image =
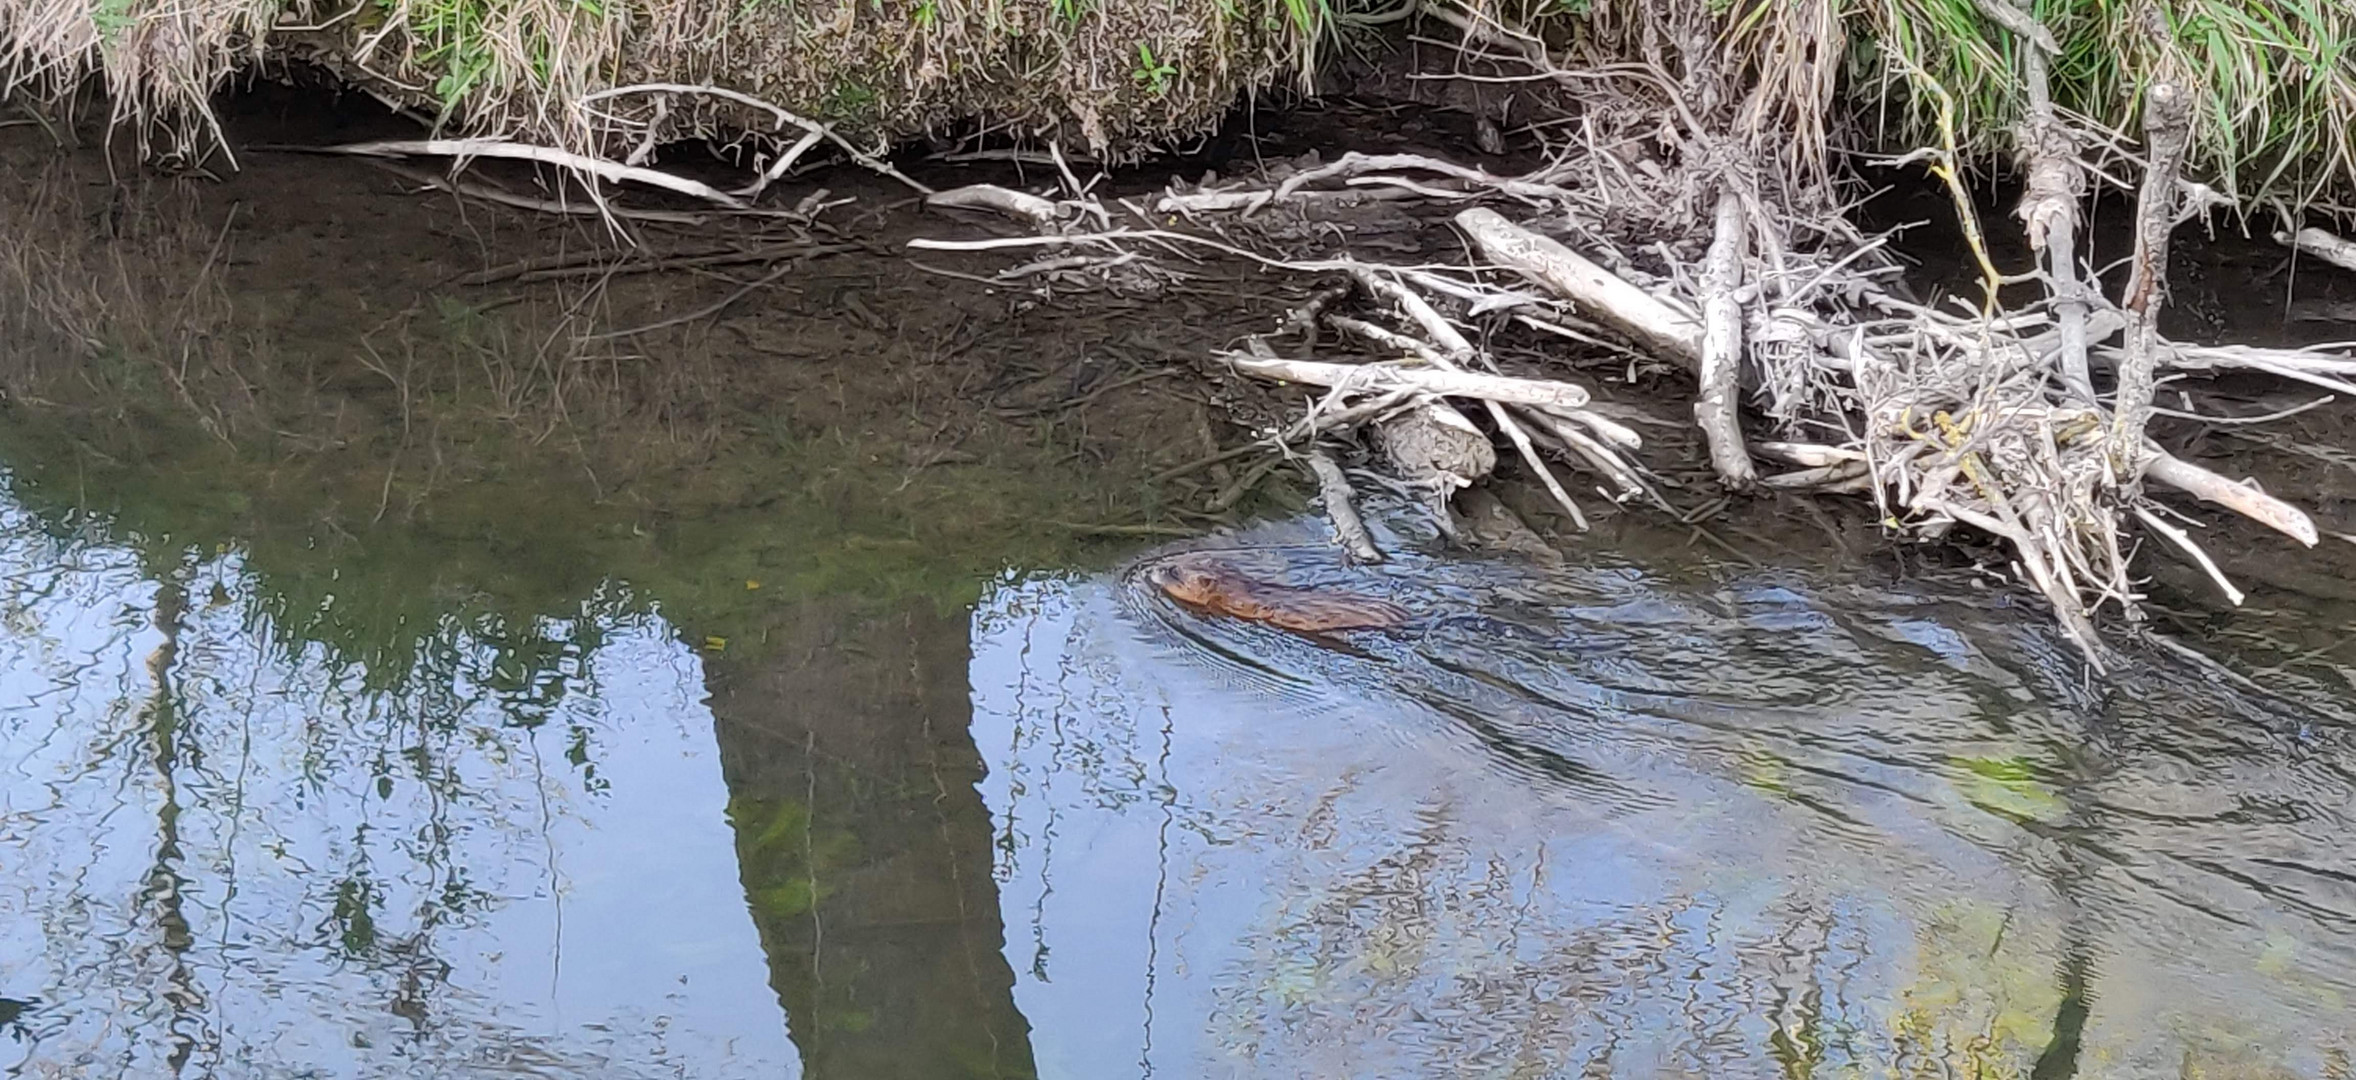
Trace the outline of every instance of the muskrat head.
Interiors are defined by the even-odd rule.
[[[1242,576],[1236,568],[1223,562],[1197,558],[1180,558],[1163,562],[1152,567],[1147,576],[1149,581],[1175,600],[1208,607],[1222,592],[1231,589]]]

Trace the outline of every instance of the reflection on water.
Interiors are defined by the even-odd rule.
[[[789,608],[775,624],[773,659],[751,664],[714,664],[711,698],[749,901],[808,1076],[869,1080],[1033,1077],[1027,1026],[1011,996],[990,859],[988,818],[975,788],[982,766],[969,732],[966,617],[921,603],[878,614],[838,601],[812,601]]]
[[[788,1068],[794,1060],[742,898],[698,662],[655,618],[614,597],[531,629],[446,624],[420,670],[372,679],[316,649],[282,650],[250,604],[251,582],[235,553],[197,553],[157,581],[119,546],[52,534],[11,505],[0,513],[0,771],[0,996],[25,1004],[10,1026],[15,1058],[28,1075],[437,1075],[455,1066],[500,1075],[713,1075]],[[488,641],[524,632],[547,646],[547,664],[532,672]]]
[[[1009,956],[1044,1075],[1984,1075],[2348,1075],[2356,975],[2356,763],[2348,727],[2182,676],[2092,693],[2039,619],[1999,604],[1761,579],[1682,588],[1636,569],[1538,573],[1411,560],[1382,572],[1341,570],[1318,545],[1295,552],[1291,577],[1344,579],[1425,611],[1428,630],[1355,635],[1341,651],[1261,628],[1206,624],[1122,583],[1047,577],[1011,582],[984,603],[975,631],[975,738],[987,761]],[[1446,616],[1482,599],[1534,634]]]
[[[1412,555],[1378,571],[1340,568],[1315,526],[1263,526],[1233,561],[1294,583],[1379,594],[1416,614],[1407,628],[1318,641],[1180,612],[1124,576],[1092,575],[1070,523],[1150,520],[1148,475],[1198,454],[1148,399],[1054,406],[1082,386],[1140,386],[1121,365],[1224,334],[1202,312],[1169,307],[1049,336],[995,299],[878,260],[794,278],[809,294],[731,311],[735,337],[681,327],[642,355],[514,348],[567,339],[576,297],[443,291],[470,263],[347,174],[282,164],[156,200],[81,162],[1,161],[0,340],[0,1064],[23,1076],[640,1077],[1615,1076],[2356,1077],[2356,765],[2350,709],[2289,669],[2269,676],[2314,701],[2292,706],[2152,653],[2114,685],[2090,686],[2038,612],[1953,582],[1879,588],[1793,572],[1726,576],[1602,555],[1562,571]],[[849,328],[834,297],[861,288],[896,318],[883,330]]]
[[[802,597],[775,604],[760,649],[690,651],[661,614],[619,585],[528,628],[454,616],[432,630],[407,671],[369,671],[321,645],[287,645],[238,550],[192,551],[158,568],[154,548],[39,520],[12,502],[0,510],[0,882],[0,1043],[21,1075],[1077,1077],[1132,1076],[2348,1076],[2356,975],[2356,764],[2345,719],[2230,688],[2155,655],[2122,685],[2090,687],[2034,614],[1960,589],[1894,590],[1760,573],[1709,582],[1628,565],[1552,570],[1407,557],[1381,570],[1344,569],[1298,525],[1245,535],[1260,571],[1384,596],[1417,613],[1409,627],[1324,641],[1188,615],[1124,576],[1006,574],[976,608]]]

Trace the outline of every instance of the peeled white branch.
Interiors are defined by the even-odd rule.
[[[1438,369],[1339,364],[1311,361],[1255,358],[1239,354],[1221,354],[1227,362],[1242,372],[1306,385],[1343,387],[1371,394],[1406,388],[1440,396],[1462,397],[1509,404],[1575,409],[1588,403],[1589,394],[1575,385],[1538,380]]]
[[[366,156],[414,156],[447,157],[463,160],[484,157],[531,161],[550,165],[614,182],[630,181],[655,186],[731,208],[743,208],[743,200],[703,183],[650,168],[633,166],[559,149],[492,139],[456,139],[384,140],[340,145],[328,148],[326,152]]]
[[[2238,607],[2244,602],[2245,594],[2232,584],[2210,557],[2182,530],[2170,524],[2148,510],[2139,506],[2134,508],[2134,513],[2148,527],[2174,543],[2198,564],[2227,597],[2231,604]]]
[[[1704,330],[1698,375],[1699,391],[1693,408],[1696,424],[1704,434],[1714,470],[1725,487],[1738,491],[1752,487],[1759,477],[1744,448],[1738,412],[1738,378],[1743,349],[1742,316],[1737,294],[1744,275],[1743,256],[1748,243],[1744,212],[1739,195],[1729,187],[1721,190],[1717,202],[1714,240],[1709,251],[1701,287],[1704,299]]]
[[[2301,228],[2294,234],[2277,233],[2275,237],[2277,241],[2301,253],[2308,254],[2345,270],[2356,271],[2356,243],[2319,228]]]
[[[1052,226],[1061,217],[1056,204],[1046,198],[986,183],[979,183],[934,193],[925,197],[925,204],[930,207],[986,210],[1028,222],[1042,229]]]
[[[1702,355],[1702,327],[1693,319],[1636,286],[1620,278],[1555,241],[1510,222],[1491,209],[1476,207],[1461,212],[1454,220],[1487,259],[1548,288],[1578,306],[1582,315],[1612,327],[1661,357],[1698,371]]]
[[[2253,487],[2238,483],[2212,471],[2184,461],[2151,447],[2143,477],[2224,507],[2283,533],[2312,548],[2320,539],[2312,519],[2301,510]]]

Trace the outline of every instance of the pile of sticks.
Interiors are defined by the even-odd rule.
[[[1692,414],[1723,487],[1846,494],[1874,499],[1887,528],[1934,537],[1962,524],[1999,539],[2097,669],[2106,660],[2093,617],[2107,605],[2134,619],[2140,597],[2128,569],[2137,528],[2196,563],[2234,604],[2243,597],[2193,537],[2200,523],[2147,494],[2148,485],[2185,493],[2313,546],[2319,533],[2305,512],[2256,488],[2162,451],[2144,435],[2160,381],[2182,372],[2256,371],[2356,395],[2356,358],[2330,351],[2191,346],[2158,335],[2169,230],[2219,200],[2179,175],[2187,124],[2180,93],[2164,82],[2149,88],[2133,276],[2122,298],[2108,299],[2082,263],[2076,227],[2088,175],[2103,172],[2078,157],[2080,146],[2126,144],[2070,130],[2042,107],[2023,136],[2032,180],[2020,213],[2043,265],[2007,276],[1991,265],[1952,146],[1884,161],[1895,168],[1924,162],[1951,187],[1986,281],[1981,304],[1923,305],[1908,294],[1882,236],[1862,236],[1824,192],[1763,165],[1772,155],[1678,104],[1679,82],[1656,68],[1625,64],[1626,97],[1596,93],[1609,76],[1561,69],[1540,43],[1474,12],[1441,8],[1471,53],[1583,88],[1583,109],[1529,129],[1547,136],[1547,164],[1512,177],[1423,155],[1353,153],[1279,177],[1174,187],[1148,207],[1126,202],[1093,216],[1102,227],[1011,241],[1139,253],[1210,249],[1305,273],[1345,274],[1375,314],[1347,315],[1325,294],[1292,318],[1305,346],[1286,357],[1265,337],[1220,358],[1235,371],[1322,391],[1300,420],[1268,440],[1309,453],[1344,541],[1363,558],[1379,557],[1347,511],[1348,487],[1314,440],[1367,432],[1402,479],[1442,501],[1495,466],[1497,441],[1509,446],[1582,529],[1586,520],[1557,467],[1592,473],[1610,498],[1660,503],[1634,432],[1594,412],[1567,367],[1507,372],[1485,344],[1510,333],[1640,353],[1690,372],[1697,388]],[[1389,265],[1348,256],[1298,260],[1251,238],[1255,219],[1370,200],[1443,207],[1472,259],[1453,265]],[[2046,285],[2043,300],[2006,309],[1997,288],[2023,280]],[[1349,348],[1316,356],[1317,330]],[[2303,235],[2285,240],[2316,251],[2330,238]],[[919,243],[970,249],[1009,241]]]
[[[374,142],[330,149],[370,157],[511,158],[562,169],[584,182],[649,185],[722,214],[812,217],[823,192],[786,211],[755,204],[821,145],[910,188],[936,209],[985,212],[1021,223],[1025,236],[913,243],[931,250],[1045,249],[1045,255],[984,279],[992,284],[1065,282],[1145,289],[1190,276],[1184,265],[1211,255],[1348,281],[1293,313],[1287,333],[1251,338],[1218,359],[1237,373],[1317,390],[1304,415],[1266,438],[1310,467],[1344,540],[1361,559],[1381,557],[1350,508],[1350,484],[1323,444],[1364,437],[1436,508],[1496,467],[1499,441],[1516,453],[1580,529],[1587,518],[1557,468],[1590,474],[1605,498],[1667,506],[1638,456],[1644,440],[1596,410],[1566,364],[1509,371],[1494,343],[1546,341],[1649,357],[1689,372],[1696,385],[1693,416],[1722,486],[1871,497],[1890,530],[1935,537],[1961,524],[2000,539],[2094,666],[2104,659],[2093,616],[2106,606],[2137,616],[2130,529],[2149,533],[2199,566],[2235,604],[2242,595],[2193,537],[2198,522],[2147,494],[2158,486],[2247,517],[2311,547],[2320,535],[2307,514],[2254,486],[2163,452],[2145,436],[2160,382],[2182,373],[2258,372],[2356,396],[2356,357],[2335,351],[2187,345],[2159,335],[2170,229],[2225,202],[2180,174],[2191,123],[2185,94],[2164,79],[2147,87],[2141,156],[2126,153],[2127,138],[2062,118],[2044,91],[2053,38],[2011,0],[1978,0],[2021,38],[2031,109],[2019,139],[2029,183],[2019,213],[2039,264],[2008,275],[1994,267],[1952,144],[1879,161],[1886,168],[1922,165],[1948,186],[1984,280],[1979,304],[1923,305],[1909,295],[1881,236],[1861,235],[1836,199],[1843,185],[1792,160],[1744,110],[1740,71],[1665,71],[1657,60],[1581,69],[1481,5],[1444,1],[1417,6],[1424,23],[1453,29],[1466,71],[1553,95],[1560,107],[1521,129],[1545,150],[1544,165],[1516,176],[1418,154],[1353,154],[1258,178],[1175,186],[1150,204],[1101,196],[1050,149],[1061,183],[1046,195],[983,184],[937,192],[814,120],[710,86],[659,84],[614,88],[586,102],[617,145],[638,144],[620,161],[487,139]],[[651,168],[653,120],[671,100],[718,94],[771,117],[778,150],[746,185],[727,190]],[[1375,202],[1436,208],[1461,237],[1464,261],[1397,265],[1352,255],[1300,258],[1259,222]],[[2120,297],[2108,298],[2083,261],[2078,218],[2090,185],[2120,161],[2140,169],[2131,280]],[[2356,270],[2356,246],[2314,229],[2290,228],[2281,239],[2298,250]],[[1998,288],[2028,281],[2045,287],[2037,303],[2004,307]],[[629,219],[599,195],[591,211]],[[648,210],[636,216],[667,222],[686,213]]]

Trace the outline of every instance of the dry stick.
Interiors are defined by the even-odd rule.
[[[1562,446],[1612,482],[1626,497],[1643,496],[1667,509],[1666,503],[1622,460],[1605,446],[1580,430],[1577,423],[1541,409],[1532,409],[1533,420],[1540,431],[1554,437]]]
[[[2143,477],[2224,507],[2292,537],[2311,548],[2320,541],[2317,528],[2307,514],[2290,504],[2204,468],[2184,461],[2154,447],[2147,446]]]
[[[1337,539],[1355,560],[1364,563],[1380,563],[1384,558],[1352,503],[1354,493],[1340,467],[1324,451],[1313,448],[1304,452],[1303,457],[1319,482],[1323,506],[1334,527]]]
[[[1582,511],[1539,454],[1529,435],[1506,411],[1497,401],[1484,401],[1493,419],[1512,441],[1523,458],[1537,473],[1550,494],[1569,515],[1578,531],[1587,532],[1589,525]]]
[[[2147,88],[2144,105],[2144,120],[2149,159],[2136,211],[2136,242],[2132,272],[2122,306],[2130,316],[2124,355],[2119,366],[2112,431],[2112,452],[2125,475],[2141,473],[2138,458],[2145,450],[2144,432],[2156,387],[2155,373],[2161,349],[2157,324],[2163,297],[2169,235],[2175,224],[2179,195],[2176,180],[2191,133],[2191,95],[2173,82],[2158,81]]]
[[[1865,462],[1868,456],[1861,450],[1813,444],[1768,441],[1753,444],[1752,449],[1757,453],[1808,468],[1824,468],[1848,462]]]
[[[2309,227],[2300,229],[2295,233],[2275,232],[2277,242],[2346,270],[2356,271],[2356,242],[2351,242],[2323,229]]]
[[[1238,353],[1221,353],[1219,357],[1241,371],[1268,378],[1314,386],[1337,387],[1372,393],[1404,389],[1440,396],[1451,396],[1522,405],[1573,408],[1588,404],[1588,393],[1575,385],[1442,368],[1417,368],[1260,358]]]
[[[2148,527],[2176,544],[2200,566],[2225,594],[2231,604],[2239,608],[2246,597],[2223,573],[2206,552],[2195,543],[2187,533],[2163,520],[2143,507],[2136,506],[2133,513]]]
[[[1694,320],[1636,286],[1610,273],[1554,240],[1513,224],[1492,210],[1477,207],[1460,212],[1454,219],[1487,259],[1548,288],[1577,306],[1583,315],[1613,327],[1657,355],[1695,371],[1700,366],[1703,334]]]
[[[1742,317],[1737,293],[1744,275],[1743,257],[1748,245],[1744,209],[1739,195],[1730,184],[1722,186],[1717,201],[1714,239],[1709,251],[1701,286],[1704,302],[1704,329],[1698,375],[1699,391],[1693,410],[1697,425],[1703,432],[1714,470],[1723,485],[1734,492],[1749,489],[1759,478],[1745,450],[1737,410],[1739,364],[1743,350]]]
[[[319,152],[368,156],[433,156],[466,159],[485,157],[531,161],[563,168],[615,182],[634,181],[741,210],[746,204],[740,199],[701,182],[642,167],[631,166],[568,151],[495,139],[454,139],[386,140],[347,144],[324,148]]]
[[[1811,490],[1848,482],[1872,474],[1869,464],[1863,460],[1838,461],[1827,465],[1767,476],[1762,481],[1767,487],[1792,490]]]
[[[1406,169],[1434,172],[1524,200],[1572,202],[1568,192],[1556,185],[1519,178],[1499,177],[1480,170],[1421,155],[1409,154],[1371,155],[1351,150],[1329,164],[1300,171],[1285,179],[1273,193],[1277,201],[1289,200],[1307,184],[1335,177],[1355,177],[1366,173]]]
[[[822,130],[810,130],[805,133],[804,137],[786,150],[751,184],[734,193],[748,200],[755,200],[771,184],[781,178],[797,164],[804,155],[826,137],[826,132]]]
[[[2086,181],[2075,140],[2054,111],[2049,91],[2048,58],[2059,51],[2050,32],[2032,17],[2004,0],[1980,0],[1983,10],[1999,11],[1998,20],[2031,43],[2023,55],[2024,79],[2029,100],[2020,140],[2028,159],[2028,178],[2018,211],[2033,251],[2043,254],[2058,325],[2058,353],[2064,390],[2088,404],[2095,404],[2088,359],[2089,284],[2081,276],[2076,251],[2076,234]]]
[[[1613,449],[1633,452],[1643,449],[1643,438],[1631,428],[1602,416],[1589,409],[1563,410],[1540,406],[1540,410],[1559,418],[1580,424]]]

